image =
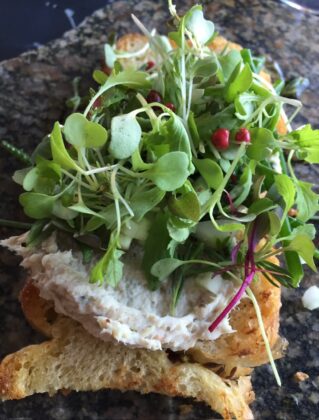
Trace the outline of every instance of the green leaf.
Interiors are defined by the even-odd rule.
[[[109,148],[110,153],[117,159],[124,159],[130,157],[138,148],[141,138],[142,133],[141,128],[136,119],[134,115],[130,113],[131,114],[126,114],[117,116],[112,118],[111,127],[111,140]]]
[[[245,64],[242,70],[240,70],[241,66],[241,63],[239,63],[233,72],[227,83],[225,87],[225,95],[226,101],[230,103],[233,102],[237,95],[241,93],[246,92],[250,87],[253,81],[252,72],[249,65]]]
[[[270,130],[263,128],[251,128],[250,131],[251,138],[251,142],[248,146],[247,151],[247,156],[251,159],[255,159],[253,160],[260,161],[266,159],[270,156],[272,152],[272,148],[274,144],[274,138],[272,133]]]
[[[31,191],[34,187],[36,181],[38,177],[38,169],[35,167],[32,168],[32,169],[28,171],[28,173],[24,176],[23,183],[24,184],[22,184],[25,191]]]
[[[78,216],[78,213],[75,211],[68,208],[64,206],[60,199],[56,200],[53,207],[52,214],[53,215],[61,219],[66,220],[71,220]]]
[[[139,149],[137,148],[133,153],[131,157],[133,170],[135,171],[146,170],[152,167],[152,164],[146,163],[142,160]]]
[[[93,78],[98,84],[102,85],[106,82],[108,77],[106,73],[102,71],[97,69],[98,70],[94,70],[93,74]]]
[[[189,174],[189,160],[187,155],[183,152],[175,151],[177,152],[171,152],[160,157],[154,164],[152,168],[144,172],[143,171],[143,176],[153,181],[161,190],[166,191],[173,191],[181,187],[185,182]]]
[[[215,56],[211,55],[204,58],[198,59],[198,60],[195,64],[191,70],[192,74],[196,77],[211,77],[215,75],[218,69],[218,65]]]
[[[310,163],[319,163],[319,130],[313,130],[309,124],[300,129],[289,133],[289,137],[293,138],[293,139],[298,146],[297,152],[299,156],[305,160]]]
[[[195,120],[198,130],[199,135],[201,139],[209,139],[213,131],[220,127],[226,128],[231,130],[238,126],[239,120],[234,116],[235,110],[234,106],[232,103],[221,111],[214,114],[207,112],[194,119]]]
[[[170,237],[167,228],[167,223],[168,219],[167,215],[162,213],[158,213],[154,221],[151,226],[144,248],[144,254],[143,258],[142,265],[143,270],[147,276],[148,284],[151,290],[156,290],[159,286],[159,282],[157,278],[151,273],[151,266],[159,260],[163,258],[168,256],[168,245],[170,241]]]
[[[106,252],[102,258],[96,264],[91,271],[90,276],[90,283],[97,283],[102,284],[105,282],[115,288],[122,279],[123,271],[123,264],[120,260],[120,257],[125,253],[117,249],[117,239],[114,234],[112,234],[109,243],[108,248]]]
[[[268,215],[270,226],[270,232],[273,237],[277,236],[281,229],[281,221],[277,214],[274,212],[269,212]]]
[[[274,175],[275,185],[278,192],[282,198],[285,204],[285,207],[282,219],[286,218],[287,215],[289,210],[291,209],[294,204],[296,191],[295,192],[295,187],[293,182],[291,178],[285,174]]]
[[[65,148],[63,140],[60,126],[58,122],[56,122],[50,136],[50,142],[52,155],[54,162],[61,166],[62,168],[67,169],[73,169],[82,172],[82,170],[77,164],[70,156]]]
[[[183,35],[182,35],[181,31],[173,31],[168,33],[168,38],[176,43],[178,47],[181,47],[182,41],[181,39]]]
[[[25,214],[30,217],[36,219],[43,219],[51,216],[54,204],[56,200],[56,196],[49,196],[44,194],[32,192],[27,192],[21,194],[19,198],[19,203],[23,206]]]
[[[108,205],[105,209],[97,213],[90,218],[87,223],[84,230],[87,232],[91,232],[96,230],[102,226],[104,225],[109,229],[113,229],[116,224],[116,212],[114,203]],[[121,213],[122,217],[126,214],[124,208],[122,209],[121,207]],[[93,214],[91,213],[85,212],[87,213],[85,214]]]
[[[27,235],[26,244],[29,247],[37,247],[42,241],[48,237],[49,237],[53,230],[52,226],[49,225],[45,230],[45,225],[48,225],[48,220],[38,220],[33,223],[33,224]]]
[[[195,148],[198,148],[200,143],[200,138],[196,124],[194,116],[194,112],[190,111],[188,121],[188,125],[192,140]]]
[[[190,163],[192,158],[190,143],[189,137],[186,130],[182,120],[178,116],[173,113],[171,113],[169,120],[162,124],[160,128],[160,132],[167,138],[170,146],[170,151],[180,151],[186,153],[189,159]]]
[[[172,298],[171,297],[170,313],[173,317],[175,314],[175,310],[178,302],[181,296],[181,294],[185,280],[185,275],[182,269],[180,272],[176,274],[172,280],[171,292]]]
[[[223,179],[223,173],[219,165],[214,161],[210,159],[193,159],[194,164],[197,169],[206,182],[209,187],[214,189],[215,190],[219,187]]]
[[[302,279],[304,274],[303,268],[300,259],[298,252],[295,251],[285,250],[284,255],[287,268],[292,279],[292,283],[293,287],[297,287]],[[278,235],[282,237],[289,236],[291,232],[291,228],[289,218],[283,220],[281,231]],[[282,240],[282,246],[285,248],[289,246],[289,241]]]
[[[312,241],[315,237],[316,233],[316,229],[314,225],[312,224],[305,224],[303,225],[297,226],[297,227],[293,229],[291,233],[286,237],[282,239],[287,240],[291,240],[295,238],[296,236],[301,235],[307,235]]]
[[[139,71],[132,69],[128,69],[119,72],[118,74],[113,73],[107,78],[106,82],[102,85],[97,93],[93,96],[85,110],[84,115],[87,115],[97,98],[110,89],[115,86],[122,85],[132,89],[151,89],[151,83],[148,79],[149,75],[145,72]]]
[[[58,164],[44,159],[39,156],[37,159],[37,166],[31,169],[25,176],[23,180],[23,188],[27,191],[32,191],[48,195],[54,195],[55,188],[57,184],[60,180],[62,175],[61,168]]]
[[[240,52],[241,55],[243,59],[244,63],[248,63],[250,65],[251,69],[253,72],[258,74],[264,66],[265,62],[265,57],[253,57],[250,49],[242,49]]]
[[[163,191],[156,187],[154,187],[146,191],[134,193],[129,202],[129,203],[134,213],[134,219],[138,221],[142,220],[144,216],[158,204],[161,202],[165,195],[165,191]]]
[[[202,6],[196,5],[187,12],[185,16],[185,26],[187,30],[191,32],[198,44],[204,45],[210,41],[214,34],[214,26],[213,22],[206,20],[203,15]]]
[[[171,212],[175,215],[181,218],[185,219],[189,219],[195,222],[199,220],[200,216],[200,210],[201,210],[199,201],[196,192],[191,188],[183,187],[175,193],[177,194],[171,196],[168,201],[168,206]]]
[[[233,236],[235,236],[236,232],[232,232],[229,236],[229,234],[216,229],[213,225],[211,221],[204,221],[200,222],[196,225],[196,229],[194,235],[202,243],[203,243],[210,248],[217,250],[219,249],[221,250],[224,248],[225,242],[231,240]]]
[[[178,267],[182,266],[186,262],[173,258],[165,258],[158,261],[154,264],[153,264],[151,269],[151,273],[161,281],[162,281],[168,278]]]
[[[197,224],[196,223],[188,219],[182,219],[172,214],[170,216],[170,221],[169,219],[170,224],[176,228],[176,229],[189,228],[190,228]]]
[[[69,207],[67,207],[71,210],[75,211],[79,213],[91,215],[95,216],[104,220],[103,213],[104,212],[98,213],[96,212],[85,205],[85,203],[81,202],[79,202]]]
[[[218,220],[218,224],[216,221],[216,227],[219,231],[227,233],[226,232],[244,231],[245,227],[246,226],[242,223],[235,223],[231,222],[230,224],[227,220],[220,219],[222,220]],[[242,220],[245,221],[249,221],[253,220],[253,216],[252,215],[250,220]]]
[[[60,180],[62,176],[61,166],[49,160],[47,160],[40,156],[37,156],[36,161],[38,170],[41,175],[41,176],[55,180],[56,182]]]
[[[250,92],[248,93],[243,93],[237,96],[234,101],[236,112],[236,117],[242,120],[247,120],[252,114],[255,108],[254,102],[255,104],[259,98]]]
[[[109,68],[113,68],[114,66],[114,64],[117,58],[117,56],[114,51],[111,45],[106,43],[104,46],[105,63]]]
[[[312,191],[313,185],[307,182],[295,180],[295,185],[297,194],[296,197],[296,203],[298,211],[298,219],[305,222],[309,219],[314,216],[319,209],[319,205],[318,201],[319,199],[319,195]]]
[[[288,247],[289,250],[296,251],[307,264],[313,271],[317,271],[313,258],[316,249],[314,244],[308,235],[302,234],[297,234],[292,240],[289,244]]]
[[[41,157],[45,159],[50,160],[52,159],[52,154],[50,140],[50,135],[46,135],[35,148],[31,156],[32,163],[35,163],[38,158]]]
[[[251,161],[244,169],[242,175],[240,176],[239,183],[234,187],[230,193],[231,193],[231,195],[234,199],[234,206],[237,207],[243,203],[249,195],[251,190],[252,184],[253,184],[252,179],[253,172],[255,168],[254,161]]]
[[[73,113],[66,119],[64,127],[64,133],[67,141],[71,144],[78,148],[84,147],[88,148],[89,147],[95,148],[102,147],[105,143],[107,139],[107,132],[104,127],[97,123],[89,121],[80,113]]]
[[[178,228],[174,226],[175,225],[169,222],[171,221],[169,221],[167,226],[170,237],[175,241],[179,243],[185,242],[187,238],[188,238],[190,234],[190,230],[187,228]]]
[[[151,83],[148,79],[149,76],[147,72],[137,71],[133,69],[126,69],[117,74],[111,74],[104,85],[101,87],[100,94],[105,91],[114,86],[118,85],[122,85],[132,89],[146,89],[151,88]]]
[[[94,256],[94,250],[88,246],[87,246],[84,244],[80,244],[81,251],[82,255],[82,263],[85,264],[89,264],[92,260]]]
[[[248,214],[253,214],[258,215],[260,214],[268,211],[275,208],[276,206],[273,202],[273,201],[266,197],[264,198],[262,198],[256,201],[250,206],[248,210]]]
[[[231,51],[224,55],[220,57],[219,58],[220,65],[221,67],[220,71],[218,73],[219,79],[221,83],[225,83],[233,73],[238,64],[242,62],[242,58],[240,52],[236,50],[231,50]]]
[[[28,167],[26,168],[20,169],[15,171],[12,177],[13,181],[18,184],[20,185],[24,185],[23,184],[24,179],[30,170],[32,170],[32,167]]]

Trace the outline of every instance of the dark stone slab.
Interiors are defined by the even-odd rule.
[[[81,88],[84,92],[89,84],[90,74],[103,55],[103,44],[111,31],[122,33],[135,30],[129,16],[132,11],[150,27],[155,26],[164,31],[167,18],[166,1],[135,1],[118,1],[97,12],[76,29],[67,33],[60,39],[40,48],[0,64],[0,137],[8,139],[30,151],[50,129],[55,120],[64,118],[66,112],[65,101],[72,91],[71,82],[76,75],[82,76]],[[312,86],[303,96],[304,107],[300,119],[301,123],[307,120],[318,126],[317,112],[319,105],[319,18],[301,13],[274,1],[241,0],[203,1],[208,16],[214,20],[219,30],[231,40],[252,48],[256,53],[269,54],[278,61],[286,75],[300,74],[309,77]],[[318,281],[318,276],[307,271],[303,285],[298,291],[284,291],[281,329],[282,335],[288,338],[290,344],[286,358],[277,363],[284,385],[278,389],[268,366],[255,369],[253,380],[257,397],[252,409],[257,419],[311,420],[319,417],[318,403],[319,399],[319,326],[318,311],[306,311],[301,304],[301,297],[305,289]],[[37,395],[21,401],[6,402],[0,405],[0,419],[123,419],[184,419],[189,420],[218,418],[204,405],[187,400],[175,399],[154,395],[142,396],[132,392],[123,394],[113,391],[101,391],[94,393],[72,393],[67,396],[58,395],[52,398],[45,395]],[[18,267],[18,259],[5,250],[0,251],[0,357],[31,343],[39,342],[42,338],[28,326],[21,312],[17,298],[25,275]],[[10,175],[20,164],[1,151],[0,160],[0,217],[25,220],[17,202],[19,189],[10,179]],[[303,178],[316,182],[317,172],[301,165],[297,170]],[[296,371],[306,372],[311,377],[306,382],[296,383],[291,378]],[[9,236],[13,231],[1,228],[1,237]],[[177,2],[183,8],[189,7],[192,1]]]

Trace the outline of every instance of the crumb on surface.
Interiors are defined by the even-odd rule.
[[[299,371],[294,374],[293,379],[297,382],[302,382],[308,379],[309,377],[309,375],[303,372]]]

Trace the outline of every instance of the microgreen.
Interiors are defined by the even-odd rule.
[[[213,22],[209,21],[204,18],[203,12],[201,6],[194,6],[185,16],[185,27],[191,34],[193,36],[196,43],[201,46],[206,44],[214,35],[214,26]]]
[[[111,140],[109,150],[113,157],[117,159],[125,159],[131,156],[138,147],[140,142],[142,133],[141,128],[136,119],[134,115],[132,113],[113,117],[111,124]]]
[[[319,195],[312,190],[313,186],[311,183],[306,182],[298,180],[295,180],[296,196],[296,203],[298,211],[298,219],[304,222],[308,221],[311,217],[315,215],[319,209],[319,205],[318,203],[319,199]]]
[[[120,260],[121,255],[124,253],[117,248],[118,242],[118,238],[116,234],[112,233],[109,243],[107,251],[94,267],[91,272],[90,281],[93,283],[100,283],[100,284],[105,282],[109,284],[115,288],[122,278],[123,264]]]
[[[81,114],[77,113],[73,113],[66,119],[63,131],[66,139],[69,144],[71,144],[77,148],[88,147],[95,148],[100,147],[104,145],[107,139],[107,132],[104,127],[97,123],[89,121]]]
[[[279,194],[282,198],[285,204],[285,206],[282,218],[285,219],[287,216],[289,210],[293,207],[295,200],[295,189],[293,181],[285,174],[279,174],[274,177],[275,183],[275,185]]]
[[[171,152],[164,155],[159,158],[150,169],[144,172],[143,175],[147,178],[153,181],[161,190],[166,191],[173,191],[183,186],[186,181],[189,174],[189,160],[186,153],[177,151],[175,152]]]
[[[261,316],[249,286],[260,272],[275,286],[297,287],[303,275],[302,261],[315,270],[314,226],[307,223],[319,209],[319,197],[310,183],[297,179],[292,166],[294,156],[310,164],[319,162],[319,130],[314,130],[308,125],[292,131],[291,124],[301,105],[299,100],[283,97],[282,83],[272,85],[259,74],[265,59],[253,56],[249,50],[236,51],[226,48],[220,54],[210,50],[209,43],[216,34],[213,22],[205,19],[201,6],[194,6],[183,16],[179,16],[171,0],[168,7],[176,27],[167,37],[147,28],[133,15],[134,21],[148,40],[139,51],[129,52],[119,51],[112,41],[105,45],[105,61],[110,69],[110,76],[97,69],[92,75],[99,89],[90,91],[89,99],[79,98],[77,83],[71,104],[73,111],[63,124],[56,122],[50,135],[43,140],[30,158],[4,141],[1,146],[23,160],[29,166],[16,172],[14,178],[25,190],[20,197],[25,213],[36,220],[28,235],[28,246],[36,246],[54,231],[63,231],[82,244],[83,261],[93,265],[89,281],[117,287],[122,277],[123,264],[121,258],[135,240],[142,245],[143,258],[142,267],[151,291],[170,283],[172,293],[172,311],[178,303],[186,277],[191,280],[198,271],[207,271],[240,283],[238,291],[209,328],[212,332],[247,292],[254,303],[261,326]],[[149,52],[155,61],[149,66],[123,69],[121,60],[144,55]],[[272,255],[284,255],[284,266],[280,267],[268,260]],[[222,146],[214,141],[216,132],[227,134],[227,142]],[[276,127],[281,118],[288,128],[287,134],[279,134]],[[295,219],[289,216],[291,208],[298,210]],[[76,112],[80,105],[87,105],[83,113]],[[246,141],[238,135],[245,131]],[[279,155],[280,166],[273,163]],[[298,83],[289,87],[298,88]]]

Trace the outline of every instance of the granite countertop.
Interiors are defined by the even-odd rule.
[[[30,151],[50,128],[55,120],[64,118],[66,112],[65,100],[72,93],[71,80],[77,75],[82,76],[81,87],[83,91],[87,88],[90,74],[103,56],[103,46],[108,34],[113,31],[123,33],[134,29],[129,15],[132,11],[150,27],[164,28],[167,18],[166,1],[135,1],[115,1],[90,17],[81,25],[50,44],[0,64],[0,138],[5,138]],[[304,106],[298,122],[310,121],[314,126],[318,126],[319,90],[319,17],[303,14],[276,1],[238,0],[215,0],[203,2],[207,14],[217,25],[219,31],[229,39],[251,48],[257,53],[271,55],[280,65],[287,76],[297,74],[306,75],[310,80],[311,86],[303,95]],[[318,281],[318,276],[307,271],[301,289],[284,291],[283,298],[281,332],[290,342],[286,357],[277,362],[284,386],[277,388],[268,365],[256,369],[252,379],[257,397],[252,407],[257,419],[280,419],[309,420],[319,418],[319,311],[306,311],[301,305],[301,297],[305,289]],[[220,418],[204,405],[187,400],[170,398],[153,394],[144,397],[134,392],[101,391],[93,393],[72,393],[67,396],[57,395],[50,399],[47,395],[36,395],[21,401],[11,401],[0,404],[0,419],[57,419],[61,420],[78,419],[181,419],[190,420]],[[31,329],[24,319],[17,298],[25,277],[18,265],[18,259],[7,251],[1,248],[0,253],[0,358],[28,344],[41,341],[41,337]],[[10,180],[10,175],[20,164],[1,150],[0,161],[0,217],[23,220],[23,215],[17,203],[19,188]],[[315,181],[319,171],[298,164],[298,173],[305,179]],[[309,379],[304,382],[294,382],[292,377],[297,370],[309,374]],[[12,230],[1,228],[1,237],[12,235]],[[193,1],[176,1],[183,8],[189,7]]]

